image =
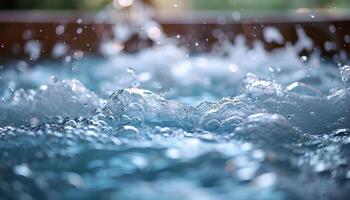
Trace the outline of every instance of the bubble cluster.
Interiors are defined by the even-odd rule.
[[[81,116],[86,116],[93,113],[93,111],[101,106],[103,101],[95,94],[87,89],[77,80],[64,80],[52,84],[39,86],[40,88],[36,90],[29,90],[19,89],[14,91],[10,99],[6,100],[1,100],[0,109],[0,123],[3,125],[26,125],[35,121],[35,124],[40,124],[48,122],[51,117],[58,116],[73,118]]]

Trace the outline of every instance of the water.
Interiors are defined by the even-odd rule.
[[[88,57],[63,64],[47,61],[39,62],[35,68],[25,67],[17,61],[1,73],[0,135],[1,163],[0,195],[6,199],[79,199],[179,199],[308,199],[312,198],[345,199],[349,194],[349,107],[349,94],[346,65],[339,69],[330,62],[323,62],[315,55],[307,60],[299,58],[291,46],[269,53],[257,45],[251,50],[237,40],[235,44],[225,50],[230,53],[226,56],[211,54],[198,54],[187,57],[186,51],[172,45],[158,46],[132,54],[121,54],[103,59]]]
[[[64,58],[62,62],[40,60],[31,68],[25,60],[10,61],[0,75],[0,199],[241,199],[346,199],[350,194],[350,107],[349,66],[322,60],[317,52],[307,57],[299,57],[298,52],[312,48],[312,42],[301,28],[297,27],[299,42],[268,53],[258,41],[252,48],[248,48],[243,37],[238,36],[235,42],[221,41],[221,52],[192,54],[163,37],[157,23],[149,22],[144,34],[161,43],[151,48],[144,49],[135,54],[126,54],[106,42],[102,52],[109,56],[102,58],[87,57],[81,50],[67,55],[67,48],[58,43],[52,56]],[[28,45],[29,60],[36,60],[40,55],[40,43],[31,41]],[[264,36],[272,42],[283,42],[283,37],[274,28],[268,27]],[[111,44],[117,44],[129,36],[127,27],[119,36]],[[60,25],[55,31],[63,35],[64,27]],[[127,4],[134,1],[121,1]]]

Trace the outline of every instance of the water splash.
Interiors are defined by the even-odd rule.
[[[101,59],[88,57],[78,49],[68,56],[62,45],[55,48],[54,55],[64,57],[65,63],[39,61],[32,70],[24,60],[14,63],[14,67],[1,72],[0,77],[0,192],[5,198],[60,199],[82,198],[87,199],[162,199],[167,198],[182,199],[331,199],[349,197],[349,148],[350,100],[348,65],[343,65],[339,70],[332,62],[326,62],[316,53],[306,57],[298,57],[303,49],[313,49],[313,44],[301,27],[297,27],[299,42],[270,52],[265,50],[258,41],[249,49],[243,36],[238,36],[233,44],[227,40],[221,41],[223,55],[211,53],[201,53],[194,55],[168,41],[158,24],[149,20],[150,12],[141,13],[139,19],[135,13],[143,5],[137,1],[115,1],[109,7],[109,14],[116,15],[116,10],[125,12],[122,18],[112,17],[116,21],[115,38],[111,41],[107,39],[103,51],[111,57]],[[131,54],[122,53],[123,43],[134,33],[162,44]],[[269,26],[265,31],[266,40],[282,43],[284,38]],[[55,29],[58,35],[63,34],[64,26],[60,25]],[[37,49],[29,55],[34,59],[37,54]],[[232,18],[239,19],[238,14],[234,13]],[[131,18],[125,19],[129,13]]]

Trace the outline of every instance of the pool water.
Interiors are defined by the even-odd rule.
[[[0,199],[202,199],[347,199],[350,195],[350,66],[324,61],[316,52],[308,57],[299,57],[293,45],[270,52],[265,51],[258,42],[252,49],[246,47],[241,37],[222,54],[205,53],[190,54],[185,50],[170,44],[157,46],[132,54],[120,54],[105,58],[84,57],[67,62],[41,61],[30,67],[23,61],[13,61],[0,74]]]

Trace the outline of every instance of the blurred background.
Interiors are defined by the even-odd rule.
[[[125,32],[124,24],[119,22],[125,18],[129,26],[133,26],[131,22],[135,22],[134,26],[151,27],[157,36],[162,31],[165,35],[173,38],[177,37],[180,46],[184,46],[194,52],[211,51],[221,36],[221,31],[229,40],[234,41],[237,35],[243,35],[246,39],[249,46],[253,45],[255,40],[264,41],[264,47],[269,50],[282,47],[288,42],[295,43],[299,37],[295,27],[302,28],[324,55],[332,56],[345,48],[350,53],[350,0],[0,0],[0,54],[8,56],[25,56],[25,46],[30,40],[40,41],[42,46],[41,54],[49,56],[58,41],[63,42],[73,50],[81,50],[94,55],[98,53],[101,43],[119,38],[117,35]],[[136,52],[140,49],[160,43],[160,42],[133,32],[128,39],[122,40],[123,51],[130,52]],[[285,43],[265,42],[264,27],[275,27],[285,38]],[[138,1],[146,3],[155,9],[149,9]],[[122,27],[116,28],[116,23]]]
[[[345,9],[350,8],[350,0],[145,0],[159,9],[181,8],[186,9],[232,9],[236,10],[251,9],[294,9],[299,8],[322,9]],[[0,0],[0,8],[8,10],[15,9],[53,9],[84,10],[97,10],[102,8],[109,4],[113,0]],[[135,0],[121,0],[124,1],[137,1]]]

